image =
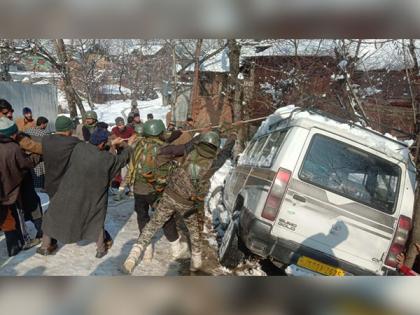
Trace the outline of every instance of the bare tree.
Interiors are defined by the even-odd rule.
[[[22,56],[38,56],[49,63],[57,73],[59,73],[63,81],[65,94],[68,104],[71,117],[77,117],[77,108],[81,114],[85,114],[85,110],[81,99],[74,87],[70,64],[72,57],[68,52],[66,45],[63,39],[48,40],[28,39],[17,40],[13,48],[13,53]]]
[[[14,52],[14,42],[11,40],[4,39],[0,39],[0,81],[11,81],[12,78],[9,72],[9,68],[11,64],[19,60],[18,56],[12,52]]]
[[[70,116],[75,117],[77,116],[76,105],[82,115],[86,113],[81,99],[74,87],[73,84],[72,76],[69,65],[70,58],[67,52],[65,44],[63,39],[57,39],[54,41],[57,57],[57,58],[51,53],[46,50],[44,46],[40,45],[37,46],[38,50],[35,50],[37,54],[42,56],[50,61],[58,71],[62,74],[64,83],[64,88],[67,100],[69,104]]]
[[[103,84],[105,84],[110,74],[110,71],[107,60],[108,56],[108,51],[105,43],[100,40],[94,39],[80,39],[73,41],[72,50],[76,63],[73,69],[74,84],[79,93],[86,99],[91,109],[94,109],[94,99],[96,94]]]

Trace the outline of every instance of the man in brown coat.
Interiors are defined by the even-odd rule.
[[[24,240],[22,232],[22,224],[25,224],[20,219],[16,205],[21,189],[21,184],[26,173],[39,162],[39,156],[28,156],[23,153],[19,145],[16,141],[18,130],[16,124],[6,117],[1,117],[0,120],[0,228],[5,234],[7,247],[9,256],[14,256],[21,250],[24,244]]]
[[[42,154],[42,148],[41,143],[32,140],[31,138],[24,134],[20,133],[19,132],[16,139],[19,144],[23,150],[40,155]],[[8,101],[4,99],[0,99],[0,118],[5,117],[9,119],[9,120],[13,120],[13,115],[14,111],[11,105]]]
[[[32,128],[36,127],[36,120],[33,118],[31,109],[27,107],[24,107],[23,110],[22,115],[24,116],[16,119],[16,124],[18,128],[19,131],[24,132],[29,129]]]
[[[30,172],[27,172],[25,175],[21,185],[20,196],[18,199],[19,208],[24,211],[16,211],[22,223],[21,227],[21,231],[26,244],[25,244],[24,249],[28,249],[40,243],[40,237],[42,233],[41,227],[42,223],[42,210],[39,197],[35,192]],[[42,148],[41,143],[32,140],[31,137],[24,133],[18,132],[14,140],[18,143],[20,147],[24,152],[42,155]],[[3,117],[13,122],[13,115],[14,111],[10,103],[4,99],[0,99],[0,118]],[[32,241],[26,230],[25,220],[30,220],[35,225],[37,232],[37,237]],[[24,213],[25,218],[22,217]]]

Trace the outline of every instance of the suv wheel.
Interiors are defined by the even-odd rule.
[[[219,260],[222,266],[229,268],[235,268],[244,258],[244,254],[240,248],[240,242],[238,234],[238,230],[236,220],[231,219],[228,227],[222,239],[219,249]]]

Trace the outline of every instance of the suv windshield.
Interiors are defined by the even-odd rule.
[[[345,143],[317,134],[313,138],[300,172],[299,176],[303,180],[337,193],[346,197],[387,213],[393,213],[395,207],[398,189],[401,170],[397,165]]]

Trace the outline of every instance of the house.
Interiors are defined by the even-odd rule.
[[[313,106],[346,119],[352,119],[349,108],[351,99],[354,99],[352,92],[356,96],[366,114],[371,127],[381,132],[388,132],[399,138],[408,138],[414,131],[414,118],[411,94],[405,71],[400,69],[384,69],[383,65],[367,70],[362,67],[345,70],[350,77],[351,90],[347,84],[345,73],[342,67],[343,61],[329,53],[314,55],[294,55],[287,52],[275,50],[269,45],[243,55],[241,70],[243,74],[244,96],[243,100],[247,110],[245,114],[245,118],[254,118],[266,116],[278,108],[290,104],[302,107],[309,107]],[[412,82],[415,105],[420,101],[420,78],[412,77]]]
[[[196,127],[199,128],[211,125],[217,125],[224,121],[232,122],[232,112],[231,105],[225,92],[227,88],[229,73],[229,60],[226,48],[210,58],[206,60],[200,65],[198,94],[194,95],[193,91],[194,87],[194,64],[191,64],[180,77],[177,88],[178,95],[173,95],[176,93],[171,91],[171,97],[176,99],[174,102],[174,119],[178,124],[182,124],[189,116],[193,118]],[[211,50],[207,55],[213,54]]]

